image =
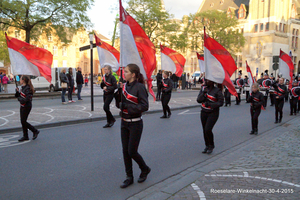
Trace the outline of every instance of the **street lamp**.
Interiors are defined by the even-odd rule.
[[[91,71],[90,69],[91,73],[91,111],[94,111],[94,99],[93,95],[94,97],[93,90],[93,46],[94,34],[92,33],[89,34],[90,44],[90,59]]]

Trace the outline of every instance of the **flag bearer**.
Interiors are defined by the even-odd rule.
[[[169,78],[169,73],[168,71],[164,71],[163,73],[162,86],[162,95],[161,99],[163,110],[163,116],[159,118],[170,118],[171,114],[170,107],[169,108],[168,104],[171,98],[172,89],[173,85],[173,81],[170,79]]]
[[[284,79],[280,77],[278,85],[277,83],[273,84],[273,86],[275,90],[274,92],[275,96],[275,123],[281,123],[282,119],[282,108],[283,110],[285,96],[287,92],[287,88],[285,84],[284,83]],[[279,117],[278,119],[278,115],[279,113]]]

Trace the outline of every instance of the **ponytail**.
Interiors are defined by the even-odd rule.
[[[140,73],[140,68],[135,64],[128,64],[127,66],[130,72],[134,74],[135,74],[136,80],[140,83],[144,84],[144,79],[143,74]]]
[[[138,82],[144,84],[144,79],[143,74],[139,73],[137,79]]]

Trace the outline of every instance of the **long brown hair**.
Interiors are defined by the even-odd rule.
[[[25,83],[27,86],[28,84],[33,95],[35,92],[35,91],[30,78],[28,76],[24,75],[23,74],[21,78]]]
[[[135,64],[128,64],[127,66],[130,72],[134,74],[135,74],[136,78],[138,82],[144,84],[144,78],[142,74],[140,72],[140,68]]]

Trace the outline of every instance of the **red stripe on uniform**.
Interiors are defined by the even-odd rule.
[[[207,93],[207,98],[212,101],[215,102],[217,102],[217,98],[215,98],[215,97],[208,94]]]
[[[19,94],[24,98],[26,98],[26,95],[22,92]]]
[[[163,79],[162,82],[164,87],[168,87],[168,85],[164,83]]]
[[[108,82],[106,82],[105,76],[103,76],[103,80],[105,84],[105,85],[110,86],[112,86],[112,84]]]
[[[138,104],[138,98],[128,93],[125,88],[126,88],[126,84],[124,84],[123,89],[123,94],[127,100],[133,103]]]
[[[258,98],[254,97],[253,100],[257,102],[261,102],[260,101]]]
[[[208,106],[207,108],[205,105],[205,103],[202,103],[201,106],[205,109],[211,110],[212,108]]]

